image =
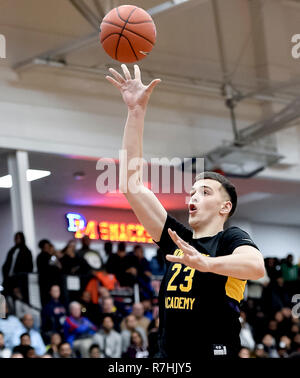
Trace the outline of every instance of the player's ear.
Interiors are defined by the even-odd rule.
[[[232,208],[232,204],[231,201],[226,201],[222,203],[220,211],[220,214],[225,215],[229,215],[230,212]]]

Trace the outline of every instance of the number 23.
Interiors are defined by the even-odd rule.
[[[186,285],[181,284],[179,285],[179,289],[183,292],[188,292],[191,290],[192,286],[193,278],[195,273],[195,269],[189,267],[185,267],[183,271],[184,272],[186,272],[190,270],[190,273],[186,276],[185,277],[184,281],[188,282],[187,283]],[[180,272],[182,267],[182,264],[177,263],[173,265],[172,270],[172,271],[176,270],[175,271],[169,282],[167,287],[167,291],[176,291],[177,289],[177,285],[172,285],[173,282]]]

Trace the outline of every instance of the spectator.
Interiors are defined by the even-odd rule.
[[[50,344],[46,346],[46,353],[51,355],[52,357],[57,358],[59,357],[58,348],[61,343],[62,343],[62,339],[61,334],[57,333],[53,333],[50,337]]]
[[[69,307],[70,315],[66,319],[64,323],[64,331],[65,339],[73,348],[75,352],[79,353],[81,357],[85,358],[88,357],[88,349],[90,345],[90,341],[92,336],[97,330],[96,326],[90,322],[87,318],[81,315],[81,307],[80,303],[74,301],[70,303]]]
[[[147,334],[147,330],[150,323],[150,319],[144,316],[144,308],[142,304],[143,303],[134,303],[132,307],[132,314],[136,316],[138,326],[139,326],[144,329],[144,330]]]
[[[90,248],[90,242],[91,244],[90,238],[86,235],[81,239],[82,243],[82,247],[77,251],[77,255],[81,258],[83,258],[87,263],[91,271],[92,270],[99,270],[102,266],[103,265],[102,260],[98,251],[95,250]]]
[[[40,254],[37,257],[37,267],[39,275],[39,280],[41,301],[43,306],[50,300],[49,293],[51,286],[56,285],[61,286],[61,270],[62,266],[56,256],[56,253],[54,248],[50,241],[44,239],[39,242],[39,247],[41,250]]]
[[[101,351],[99,347],[100,346],[96,344],[92,344],[89,349],[89,358],[101,358]]]
[[[25,314],[22,319],[22,329],[14,334],[13,343],[14,347],[15,346],[19,344],[20,336],[25,333],[28,333],[30,337],[31,342],[31,346],[35,349],[35,351],[38,355],[42,355],[46,352],[46,348],[42,338],[39,332],[33,329],[33,318],[31,314]]]
[[[22,354],[25,359],[28,351],[28,347],[32,346],[31,345],[31,341],[29,333],[26,332],[20,335],[20,341],[19,345],[15,346],[13,350],[15,354],[17,352],[18,352]]]
[[[93,338],[93,343],[97,344],[102,352],[104,358],[120,358],[122,353],[122,340],[121,336],[114,328],[114,323],[112,317],[106,314],[103,319],[102,326],[99,332],[96,333]]]
[[[117,254],[111,254],[106,264],[106,268],[107,272],[115,275],[118,281],[122,287],[133,287],[136,281],[136,276],[132,274],[132,271],[128,271],[128,267],[126,263],[125,265],[126,259],[126,245],[123,241],[118,244]]]
[[[124,355],[125,358],[145,358],[149,357],[149,353],[143,342],[143,340],[141,334],[137,331],[133,331],[131,335],[131,343],[127,350],[127,351]]]
[[[60,302],[60,298],[61,294],[60,287],[57,285],[53,285],[50,289],[50,300],[43,308],[41,313],[42,321],[42,331],[48,342],[50,334],[54,332],[61,333],[63,332],[63,326],[66,316],[66,309],[64,305]]]
[[[113,246],[111,242],[110,241],[106,241],[108,242],[105,242],[104,247],[104,256],[102,255],[103,264],[105,265],[110,257],[113,253]]]
[[[279,344],[278,348],[278,352],[279,358],[287,358],[288,356],[288,352],[287,345],[282,341],[280,341]]]
[[[103,315],[101,316],[110,315],[113,320],[115,329],[119,332],[120,330],[120,324],[123,318],[122,314],[119,312],[114,302],[114,299],[110,296],[111,297],[107,297],[103,298],[102,305],[102,311]]]
[[[4,335],[5,343],[6,347],[12,350],[15,345],[14,342],[14,338],[16,333],[20,335],[24,332],[24,329],[22,324],[19,319],[15,316],[11,314],[11,309],[9,306],[8,302],[6,302],[6,317],[2,319],[0,317],[0,330]]]
[[[152,321],[154,317],[153,316],[153,312],[152,301],[149,299],[143,299],[141,303],[142,303],[144,310],[144,316],[148,318],[151,322]]]
[[[298,333],[293,337],[292,341],[291,348],[293,352],[300,352],[300,333]]]
[[[35,350],[32,346],[28,345],[24,345],[21,350],[20,352],[19,347],[15,347],[13,353],[13,354],[18,353],[22,354],[23,357],[27,359],[28,358],[37,358],[38,356],[36,354]]]
[[[153,276],[163,277],[165,273],[166,269],[166,267],[164,257],[161,249],[159,248],[158,248],[155,257],[154,255],[150,261],[149,266],[151,272]]]
[[[133,252],[130,252],[124,259],[125,270],[126,274],[132,276],[132,283],[139,283],[140,293],[141,297],[147,299],[152,298],[153,294],[153,290],[151,286],[151,279],[152,275],[149,264],[148,260],[144,256],[143,248],[139,245],[135,245]],[[131,284],[127,286],[132,286]]]
[[[83,315],[87,318],[94,324],[98,327],[100,326],[102,313],[99,304],[94,304],[91,299],[91,292],[84,290],[79,300],[79,302],[81,305],[81,309],[82,315]]]
[[[17,232],[14,238],[15,244],[9,251],[7,255],[6,259],[2,268],[4,293],[6,295],[12,295],[12,289],[18,285],[18,277],[13,276],[19,273],[31,273],[33,270],[33,265],[32,256],[31,252],[26,245],[25,238],[23,232]]]
[[[247,322],[246,313],[243,311],[240,312],[240,317],[241,329],[240,334],[241,346],[249,350],[253,351],[255,347],[255,342],[253,337],[252,330],[250,326]]]
[[[261,344],[257,344],[254,351],[254,358],[263,359],[267,358],[269,357],[266,351],[265,352],[265,348],[264,345],[260,343]]]
[[[35,328],[38,332],[39,331],[41,326],[40,311],[34,308],[25,302],[25,299],[19,287],[15,287],[14,289],[13,287],[12,297],[7,297],[6,300],[10,302],[11,306],[14,310],[15,315],[19,319],[23,318],[24,315],[28,313],[32,315],[34,320],[34,330]]]
[[[293,255],[289,254],[286,259],[282,264],[281,267],[282,271],[282,275],[285,285],[285,287],[290,298],[295,294],[298,292],[297,289],[299,285],[299,269],[298,265],[294,264],[293,261]]]
[[[105,267],[104,266],[98,271],[93,271],[93,277],[89,281],[87,285],[85,290],[89,292],[90,292],[92,299],[93,303],[98,303],[99,299],[99,287],[100,285],[111,291],[120,286],[114,274],[112,273],[108,273]]]
[[[278,280],[276,279],[282,276],[281,267],[277,258],[266,258],[265,261],[265,266],[267,273],[268,276],[271,282]]]
[[[268,358],[279,358],[279,356],[276,349],[276,343],[274,338],[269,334],[267,334],[263,337],[262,342],[264,349],[267,354]]]
[[[72,358],[74,357],[71,345],[67,342],[62,342],[58,347],[58,358]]]
[[[85,275],[89,273],[90,269],[90,267],[84,258],[80,257],[76,252],[76,244],[74,240],[70,240],[67,244],[63,249],[61,252],[62,257],[60,258],[60,262],[62,266],[62,273],[68,275]]]
[[[130,345],[130,341],[132,332],[136,330],[140,333],[143,339],[144,345],[147,345],[147,335],[145,331],[142,327],[138,326],[136,317],[132,314],[129,314],[125,319],[125,327],[122,331],[121,333],[122,341],[122,352],[125,353]]]
[[[238,355],[239,358],[248,358],[252,357],[250,355],[250,350],[246,347],[242,347],[239,352]]]
[[[5,346],[5,341],[3,332],[0,331],[0,358],[10,358],[11,356],[11,350]]]

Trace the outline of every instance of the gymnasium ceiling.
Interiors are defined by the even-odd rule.
[[[100,24],[102,15],[115,6],[126,4],[135,4],[147,10],[157,9],[153,18],[157,28],[157,42],[151,54],[139,64],[150,78],[159,76],[164,77],[167,86],[175,82],[185,88],[192,88],[200,92],[211,92],[222,99],[221,87],[224,83],[224,72],[234,87],[244,94],[253,93],[252,97],[261,103],[287,104],[300,94],[300,61],[291,58],[291,36],[300,32],[300,3],[295,0],[196,0],[183,1],[145,0],[126,1],[92,0],[77,1],[88,6]],[[0,34],[5,35],[7,44],[7,59],[0,61],[0,68],[13,70],[19,75],[20,85],[35,73],[36,81],[42,86],[46,71],[60,76],[52,76],[63,81],[63,76],[74,77],[88,75],[96,78],[106,72],[109,66],[119,67],[118,63],[109,58],[102,49],[97,37],[97,31],[78,10],[70,0],[0,0]],[[54,173],[47,178],[32,183],[33,197],[39,201],[114,207],[128,207],[126,200],[118,198],[100,198],[95,190],[95,161],[80,160],[34,153],[30,155],[32,168],[49,169]],[[258,178],[247,180],[236,180],[242,200],[237,215],[257,221],[299,225],[299,183],[293,181],[283,182]],[[166,207],[173,210],[185,209],[185,204],[181,196],[174,196],[168,200],[160,198]],[[274,37],[266,51],[261,30],[263,26],[274,29]],[[51,57],[52,62],[64,63],[59,67],[34,64],[34,58]],[[72,174],[79,170],[87,171],[87,181],[75,181]],[[0,203],[9,201],[9,191],[0,188]],[[84,90],[94,93],[98,84],[90,81]],[[1,158],[1,174],[7,174],[5,158]],[[160,4],[171,5],[164,11],[158,12]],[[278,11],[284,25],[277,24]],[[219,21],[216,22],[215,5],[218,9]],[[285,33],[275,34],[282,26]],[[218,27],[222,40],[218,40]],[[79,41],[81,46],[74,48]]]
[[[151,54],[140,63],[143,70],[151,76],[159,75],[165,77],[167,84],[176,81],[188,86],[196,86],[217,91],[220,95],[220,87],[224,82],[224,74],[236,88],[244,93],[254,92],[266,96],[277,94],[278,99],[288,99],[300,92],[299,80],[290,75],[294,72],[299,72],[299,62],[291,57],[291,35],[299,33],[300,15],[300,3],[295,0],[173,0],[169,1],[159,0],[50,0],[0,0],[0,33],[6,36],[8,49],[7,58],[0,63],[17,69],[18,73],[38,68],[32,66],[32,58],[44,58],[62,62],[75,74],[76,70],[90,69],[96,75],[107,70],[107,66],[120,66],[106,55],[99,42],[97,35],[102,16],[115,6],[127,4],[134,4],[152,12],[157,29],[157,42]],[[269,45],[277,44],[266,53],[262,34],[265,27],[274,29],[274,41],[268,41]],[[262,67],[270,63],[277,67],[276,75],[270,75]],[[275,16],[280,11],[285,33],[281,32]],[[78,10],[79,5],[85,14]],[[275,35],[280,32],[280,39]],[[80,41],[80,46],[75,45]]]

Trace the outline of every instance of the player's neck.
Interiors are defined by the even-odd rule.
[[[213,236],[224,230],[224,223],[222,222],[218,223],[211,223],[198,225],[194,228],[193,229],[193,238],[196,239],[204,237],[208,237]]]

